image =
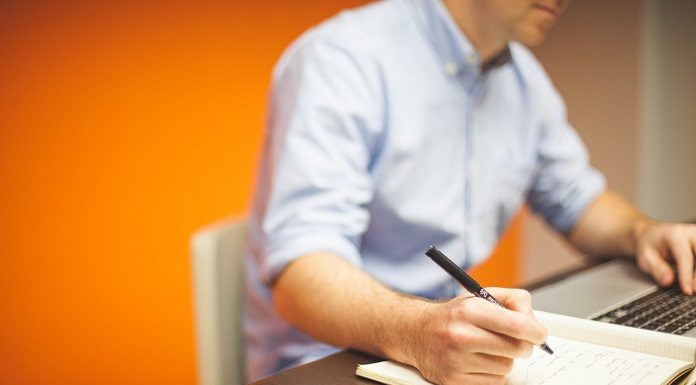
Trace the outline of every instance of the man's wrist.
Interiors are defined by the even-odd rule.
[[[647,217],[643,216],[638,216],[633,222],[630,229],[631,246],[630,248],[629,255],[636,256],[638,251],[638,245],[645,232],[652,226],[657,222]]]
[[[405,297],[398,315],[394,314],[396,320],[395,327],[390,330],[390,336],[389,343],[384,348],[384,354],[388,357],[397,361],[414,366],[420,361],[419,357],[423,354],[424,343],[423,339],[427,331],[429,321],[431,312],[430,311],[437,303],[426,299],[413,297]]]

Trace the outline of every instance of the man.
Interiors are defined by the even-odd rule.
[[[545,341],[546,331],[532,316],[529,295],[525,291],[493,288],[489,291],[509,308],[500,308],[463,293],[453,280],[422,254],[429,244],[436,244],[465,269],[486,258],[517,208],[525,202],[581,251],[590,254],[635,255],[638,265],[665,286],[677,279],[684,293],[694,293],[693,251],[696,246],[696,231],[693,226],[658,223],[646,218],[606,187],[603,177],[589,165],[585,149],[566,119],[563,103],[539,63],[525,47],[540,44],[567,4],[557,0],[390,0],[343,13],[306,33],[287,50],[274,72],[265,152],[251,224],[246,317],[249,375],[254,378],[349,347],[370,352],[415,366],[431,381],[442,384],[502,384],[515,358],[529,355],[533,345]],[[678,263],[677,278],[667,263],[671,258]]]

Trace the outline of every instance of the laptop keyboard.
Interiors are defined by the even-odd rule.
[[[594,320],[616,324],[635,327],[674,334],[683,334],[696,326],[696,296],[683,295],[677,287],[664,290],[659,290],[599,316],[594,318]]]

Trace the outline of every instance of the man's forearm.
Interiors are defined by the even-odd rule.
[[[424,300],[411,297],[390,290],[365,273],[356,268],[340,257],[332,254],[312,254],[300,258],[288,266],[273,286],[274,305],[284,319],[308,334],[320,340],[339,347],[353,348],[396,359],[402,362],[413,363],[413,341],[409,341],[409,337],[420,334],[409,330],[418,327],[424,308],[433,304]]]
[[[614,192],[607,190],[595,200],[568,236],[569,241],[581,252],[591,255],[618,255],[633,256],[636,252],[635,247],[637,239],[643,230],[651,221],[625,200]]]

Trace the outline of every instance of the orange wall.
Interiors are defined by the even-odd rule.
[[[188,239],[193,230],[218,218],[246,212],[262,130],[264,103],[271,67],[286,45],[304,29],[342,8],[364,2],[356,0],[326,1],[205,1],[191,2],[62,2],[56,1],[0,2],[0,312],[0,382],[13,384],[191,384],[195,382],[194,352]],[[502,261],[492,266],[503,285],[515,282],[516,267]],[[508,251],[515,252],[514,240]]]

